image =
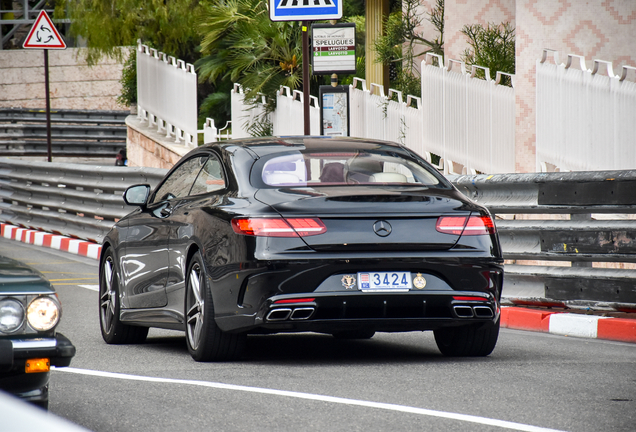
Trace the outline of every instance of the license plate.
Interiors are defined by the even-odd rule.
[[[411,276],[410,272],[366,272],[364,273],[358,273],[358,288],[362,291],[391,291],[395,292],[408,291],[412,288]]]

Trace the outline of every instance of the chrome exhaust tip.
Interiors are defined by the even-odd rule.
[[[305,307],[303,308],[295,308],[291,314],[290,320],[306,320],[310,318],[313,314],[315,310],[313,307]]]
[[[474,315],[473,309],[469,306],[454,306],[453,308],[456,315],[461,318],[472,318]]]
[[[282,321],[287,320],[290,316],[292,312],[292,309],[288,308],[278,308],[270,311],[266,318],[267,321]]]
[[[492,318],[494,317],[494,313],[492,309],[490,307],[486,306],[474,306],[473,309],[475,317],[480,318]]]

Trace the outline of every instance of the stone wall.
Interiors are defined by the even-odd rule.
[[[108,58],[102,59],[97,65],[90,67],[79,56],[79,48],[69,48],[65,50],[49,50],[49,76],[51,109],[75,109],[120,110],[128,108],[118,104],[116,99],[121,93],[121,78],[122,64]],[[0,107],[45,108],[45,96],[44,53],[40,49],[0,50]]]
[[[149,126],[147,121],[142,121],[136,116],[132,115],[126,118],[126,123],[128,128],[127,139],[127,148],[128,166],[137,166],[169,169],[183,156],[193,149],[184,145],[174,143],[171,139],[167,138],[164,133],[159,133],[156,126]]]

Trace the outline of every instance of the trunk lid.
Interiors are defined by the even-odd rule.
[[[317,251],[328,252],[415,251],[447,250],[457,243],[459,236],[436,232],[436,222],[440,215],[470,215],[471,207],[453,190],[400,187],[363,186],[343,187],[260,189],[255,195],[258,200],[271,206],[283,217],[319,217],[327,228],[327,232],[319,235],[303,237],[308,246]]]

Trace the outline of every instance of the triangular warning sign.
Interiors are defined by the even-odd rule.
[[[66,49],[66,44],[58,32],[45,10],[41,10],[23,45],[23,48],[40,49]]]

